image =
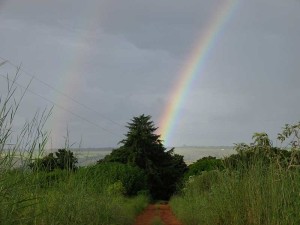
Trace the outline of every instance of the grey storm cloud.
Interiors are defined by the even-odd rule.
[[[203,1],[181,1],[177,0],[149,1],[128,0],[124,1],[108,0],[97,1],[61,0],[44,1],[28,0],[0,1],[0,57],[7,59],[15,65],[22,64],[19,81],[24,87],[35,76],[30,85],[31,92],[26,95],[18,116],[18,124],[31,117],[35,109],[41,109],[55,104],[49,127],[52,131],[54,145],[61,145],[68,126],[70,130],[71,139],[77,142],[82,138],[86,147],[116,146],[126,131],[125,125],[132,117],[143,113],[152,115],[154,122],[158,124],[178,79],[190,58],[193,51],[207,30],[209,25],[224,2],[219,0]],[[208,53],[203,72],[197,76],[180,108],[181,112],[175,128],[172,145],[230,145],[236,142],[249,141],[253,132],[260,131],[269,132],[273,139],[284,124],[298,122],[300,107],[297,103],[300,96],[298,85],[300,81],[300,65],[298,61],[300,54],[299,36],[300,6],[299,1],[289,0],[255,0],[251,1],[239,0],[236,8],[218,36],[217,41]],[[16,68],[7,63],[0,67],[0,74],[13,76]],[[6,91],[4,79],[0,77],[1,94]],[[63,110],[61,106],[74,114]]]

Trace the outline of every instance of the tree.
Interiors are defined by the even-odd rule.
[[[57,160],[54,156],[53,153],[51,153],[46,156],[40,159],[36,159],[35,161],[29,164],[29,167],[35,171],[41,170],[44,171],[50,172],[57,168]]]
[[[282,143],[287,142],[287,148],[278,147],[274,147],[271,141],[266,133],[256,133],[252,136],[253,142],[249,145],[242,143],[236,144],[234,148],[238,153],[225,158],[224,161],[226,167],[233,168],[243,168],[247,169],[254,164],[259,160],[265,165],[274,164],[278,167],[285,169],[300,168],[300,121],[296,124],[292,125],[286,124],[281,133],[279,133],[277,139]]]
[[[41,159],[37,159],[33,162],[29,164],[29,167],[34,170],[41,170],[45,171],[50,172],[56,169],[67,170],[74,170],[77,168],[76,165],[78,162],[77,158],[73,155],[75,154],[69,150],[63,149],[58,149],[57,153],[56,151],[55,153],[55,157],[53,153],[50,153],[46,156]]]
[[[187,168],[182,156],[174,154],[174,149],[167,151],[163,145],[159,135],[154,132],[158,129],[154,125],[153,121],[151,121],[151,116],[145,116],[144,114],[138,117],[134,117],[128,125],[126,126],[129,130],[124,139],[120,142],[123,146],[115,150],[102,161],[106,162],[118,162],[137,166],[146,172],[148,180],[148,187],[152,197],[155,199],[167,199],[175,192],[177,183],[182,177]]]
[[[74,153],[69,150],[63,149],[57,149],[59,150],[55,153],[57,160],[57,167],[63,170],[65,169],[68,170],[75,170],[76,168],[76,163],[78,163],[78,161],[76,157],[75,158]]]

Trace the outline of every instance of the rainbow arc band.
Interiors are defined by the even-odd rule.
[[[197,41],[190,56],[187,58],[185,66],[179,74],[178,79],[171,91],[168,100],[168,102],[159,121],[159,126],[158,133],[161,134],[161,138],[166,146],[172,145],[172,138],[177,124],[182,116],[180,113],[183,105],[192,87],[192,84],[203,74],[206,63],[212,50],[222,35],[224,29],[238,7],[240,0],[222,0],[218,9],[212,17],[206,27],[206,31],[204,33]]]

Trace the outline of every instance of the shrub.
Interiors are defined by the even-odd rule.
[[[63,149],[58,149],[58,151],[54,153],[56,154],[50,153],[41,159],[35,159],[35,161],[29,164],[29,166],[32,170],[37,171],[45,171],[50,172],[56,170],[54,169],[59,169],[64,170],[73,171],[77,169],[76,165],[78,161],[73,152],[69,150]]]
[[[209,157],[204,157],[191,164],[188,166],[188,170],[185,174],[185,178],[187,179],[191,176],[200,175],[203,171],[220,170],[224,169],[224,167],[223,163],[221,159],[217,159],[216,157],[208,156]]]
[[[136,195],[139,191],[147,189],[147,182],[146,184],[147,179],[146,175],[143,170],[133,166],[125,164],[117,163],[101,163],[96,165],[85,168],[80,168],[78,172],[79,172],[77,178],[80,179],[86,179],[86,182],[90,183],[91,182],[95,182],[94,186],[100,191],[104,186],[111,185],[117,182],[121,182],[124,189],[124,194],[129,196]]]

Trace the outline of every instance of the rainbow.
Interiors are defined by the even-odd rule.
[[[81,24],[86,29],[82,30],[78,29],[78,30],[70,28],[60,23],[60,29],[68,31],[74,35],[74,43],[79,45],[69,49],[71,49],[69,58],[65,59],[65,66],[61,73],[61,77],[56,88],[59,91],[54,92],[52,97],[59,107],[54,107],[53,115],[52,115],[50,123],[51,136],[54,146],[59,146],[61,141],[62,141],[66,135],[68,125],[69,126],[71,115],[65,109],[72,111],[75,105],[74,101],[70,101],[70,93],[72,93],[72,99],[76,99],[77,94],[82,90],[84,73],[83,65],[87,63],[86,59],[89,53],[89,37],[95,37],[100,15],[99,14],[100,3],[95,3],[83,8],[79,15],[82,19]]]
[[[229,21],[238,5],[238,0],[227,0],[222,4],[220,4],[219,8],[213,16],[204,33],[197,42],[191,55],[189,56],[183,69],[180,73],[177,81],[170,94],[169,98],[169,103],[167,104],[159,121],[159,129],[158,131],[161,135],[161,139],[164,140],[165,145],[170,145],[172,140],[173,133],[177,124],[180,119],[180,112],[185,100],[187,97],[193,83],[197,78],[203,74],[204,68],[210,52],[211,52],[217,41],[220,37],[225,27],[227,22]]]

